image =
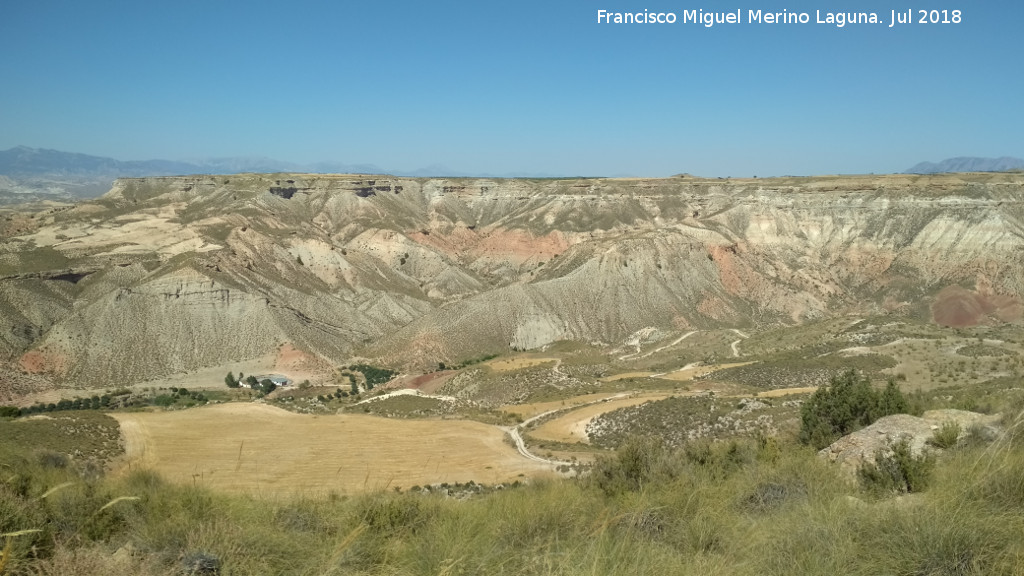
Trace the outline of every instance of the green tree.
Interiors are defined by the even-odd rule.
[[[840,437],[872,423],[882,416],[907,411],[908,403],[894,382],[890,380],[885,390],[880,392],[873,388],[868,378],[851,369],[832,378],[829,385],[820,387],[801,407],[801,418],[800,441],[821,450]]]
[[[245,382],[252,388],[256,388],[259,384],[259,383],[255,376],[251,375],[250,375],[246,377]]]
[[[231,371],[225,377],[224,381],[228,388],[239,388],[239,381],[235,377]]]
[[[879,399],[879,411],[884,415],[902,413],[909,413],[909,404],[908,402],[893,379],[889,379],[885,388],[882,392]]]
[[[264,394],[269,394],[277,388],[276,384],[269,379],[264,379],[259,382],[259,390]]]

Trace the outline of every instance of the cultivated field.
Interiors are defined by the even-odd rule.
[[[560,359],[553,357],[521,357],[505,358],[490,361],[483,364],[492,370],[498,372],[505,372],[512,371],[553,362],[558,363]]]
[[[476,422],[456,420],[394,420],[365,415],[313,416],[296,414],[261,404],[233,403],[172,412],[116,414],[126,441],[126,468],[149,467],[171,480],[228,490],[267,494],[282,493],[345,493],[448,482],[500,483],[550,473],[549,466],[525,459],[504,441],[505,433],[501,429]]]

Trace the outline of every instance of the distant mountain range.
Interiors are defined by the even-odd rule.
[[[123,177],[142,177],[210,174],[265,173],[281,172],[383,174],[385,170],[372,164],[347,164],[327,162],[303,165],[262,157],[235,157],[178,161],[158,159],[141,161],[123,161],[110,158],[84,154],[19,146],[0,152],[0,205],[50,201],[64,202],[97,197],[108,191],[115,179]],[[437,166],[408,174],[412,176],[436,174]]]
[[[553,177],[558,175],[535,173],[497,174],[460,172],[436,165],[409,171],[387,169],[371,164],[348,164],[337,162],[322,162],[310,164],[300,164],[263,157],[235,157],[187,160],[180,161],[159,159],[139,161],[126,161],[84,154],[18,146],[0,153],[0,205],[42,201],[71,201],[99,196],[109,190],[114,180],[121,177],[140,177],[217,174],[260,173],[388,174],[407,177]],[[996,158],[956,157],[936,163],[922,162],[907,170],[906,174],[927,174],[957,172],[998,172],[1024,169],[1024,160],[1010,157]]]
[[[114,179],[125,177],[144,177],[213,174],[264,173],[385,174],[409,177],[551,177],[555,175],[538,173],[496,174],[473,174],[456,171],[437,164],[414,170],[390,170],[371,164],[348,164],[337,162],[321,162],[310,164],[300,164],[263,157],[233,157],[177,161],[159,159],[139,161],[123,161],[110,158],[77,153],[17,146],[0,152],[0,205],[41,201],[72,201],[77,199],[97,197],[109,190]]]
[[[140,161],[122,161],[110,158],[46,149],[39,149],[20,146],[0,152],[0,174],[13,178],[63,177],[90,178],[106,178],[209,174],[229,174],[247,172],[265,173],[270,172],[376,173],[381,173],[382,169],[374,165],[362,164],[320,163],[309,165],[303,165],[261,157],[219,158],[187,161],[176,161],[159,159]]]
[[[1017,170],[1024,170],[1024,159],[1008,157],[994,158],[966,157],[956,157],[947,159],[937,163],[927,162],[922,162],[905,171],[908,174],[925,174],[967,172],[1001,172]]]

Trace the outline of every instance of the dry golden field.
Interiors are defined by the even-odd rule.
[[[521,457],[513,446],[505,442],[503,429],[471,421],[449,420],[395,420],[366,415],[341,415],[319,416],[301,415],[261,404],[231,403],[180,411],[113,414],[120,422],[126,445],[126,468],[147,467],[174,481],[206,485],[213,488],[262,494],[285,493],[350,493],[391,487],[472,481],[491,484],[551,473],[549,466]]]
[[[521,357],[503,358],[489,361],[482,364],[494,371],[499,372],[504,372],[522,369],[553,362],[557,363],[561,359],[553,357]]]

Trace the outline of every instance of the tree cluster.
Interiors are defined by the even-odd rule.
[[[908,402],[892,379],[883,390],[874,389],[867,377],[851,369],[833,377],[828,385],[820,387],[802,406],[801,417],[800,441],[819,449],[826,447],[839,438],[870,424],[885,415],[908,412]]]
[[[385,368],[379,368],[364,364],[355,364],[348,367],[350,371],[361,373],[364,376],[367,390],[372,390],[374,386],[386,383],[395,377],[399,372]]]

